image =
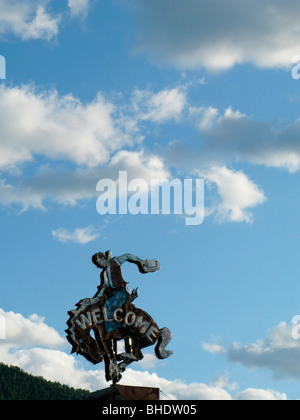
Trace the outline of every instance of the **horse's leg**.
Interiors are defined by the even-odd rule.
[[[136,360],[136,358],[133,354],[133,339],[130,337],[126,336],[124,339],[125,349],[125,353],[121,353],[119,356],[120,360],[121,359],[130,358],[128,359]]]
[[[151,346],[156,343],[149,343],[149,340],[145,339],[145,337],[141,334],[138,335],[131,338],[130,348],[127,349],[128,352],[131,348],[131,353],[127,353],[128,357],[119,365],[123,372],[131,363],[141,361],[144,357],[141,350],[144,348]]]
[[[111,380],[115,383],[119,382],[121,378],[121,372],[117,362],[117,340],[114,340],[110,338],[103,341],[106,352],[106,356],[104,357],[105,363],[106,379],[108,382]]]
[[[93,330],[96,342],[98,346],[100,352],[102,356],[103,355],[107,352],[104,344],[103,337],[105,333],[105,329],[100,326],[96,326],[98,327],[94,327]]]
[[[117,349],[117,345],[118,341],[115,339],[113,339],[113,354],[115,359],[117,359],[118,350]]]
[[[125,343],[125,349],[126,353],[131,355],[133,352],[132,343],[132,339],[129,337],[125,337],[124,341]]]
[[[108,383],[110,380],[115,381],[117,376],[117,381],[120,380],[119,376],[117,372],[118,368],[116,368],[117,364],[116,355],[116,342],[112,338],[110,333],[106,333],[106,329],[105,329],[104,325],[100,324],[94,329],[95,337],[99,347],[103,353],[102,357],[104,358],[106,379]]]
[[[133,353],[133,342],[132,338],[128,337],[126,337],[124,338],[125,346],[125,353],[121,353],[119,356],[119,360],[123,360],[122,361],[119,365],[121,372],[124,372],[127,367],[134,362],[138,361],[139,360]]]
[[[144,342],[143,336],[142,335],[138,335],[134,337],[132,341],[133,353],[137,360],[142,360],[144,356],[143,355],[141,351],[141,349],[145,347]]]

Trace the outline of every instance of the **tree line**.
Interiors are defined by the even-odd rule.
[[[89,393],[89,391],[71,388],[65,385],[62,385],[56,382],[50,382],[41,377],[37,377],[27,373],[15,366],[8,366],[0,362],[0,400],[83,400]]]

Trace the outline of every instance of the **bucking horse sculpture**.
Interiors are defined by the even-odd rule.
[[[165,349],[173,336],[167,328],[160,329],[149,314],[140,309],[136,308],[133,302],[138,296],[137,289],[130,292],[123,278],[121,267],[123,263],[127,261],[137,265],[141,273],[151,273],[160,269],[160,264],[155,260],[143,260],[131,254],[125,254],[119,257],[112,257],[111,251],[104,253],[99,252],[92,257],[92,262],[102,270],[100,277],[100,285],[96,294],[93,298],[86,298],[77,303],[76,309],[68,312],[70,317],[67,323],[68,327],[66,331],[68,340],[72,346],[72,353],[80,354],[94,364],[102,363],[103,359],[105,363],[106,381],[120,382],[122,372],[132,363],[143,359],[142,349],[156,344],[155,350],[156,356],[160,359],[166,359],[174,353]],[[118,353],[118,343],[124,339],[124,349],[123,353]]]

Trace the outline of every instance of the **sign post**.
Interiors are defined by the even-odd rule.
[[[122,374],[130,364],[137,362],[143,359],[142,349],[155,345],[155,355],[162,360],[171,356],[173,352],[166,349],[173,336],[168,328],[160,328],[147,312],[135,307],[133,303],[138,296],[138,289],[134,289],[131,293],[127,288],[127,284],[123,278],[121,267],[126,262],[136,264],[141,274],[152,273],[160,269],[160,264],[155,260],[144,260],[129,253],[118,257],[112,257],[111,251],[104,253],[99,252],[92,257],[92,262],[101,269],[100,282],[97,293],[91,298],[85,298],[78,302],[75,309],[68,312],[70,317],[67,323],[68,327],[66,331],[68,340],[72,346],[72,353],[80,354],[95,365],[104,361],[105,367],[106,380],[115,385],[121,380]],[[119,387],[123,396],[142,395],[131,386],[131,391]],[[118,341],[124,341],[125,352],[118,353]]]
[[[99,391],[90,394],[85,400],[98,401],[145,401],[159,401],[160,397],[160,392],[159,388],[134,387],[128,386],[118,385],[114,385],[109,388]]]

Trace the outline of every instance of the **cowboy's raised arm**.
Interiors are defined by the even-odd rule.
[[[128,253],[127,253],[115,258],[114,259],[117,264],[121,266],[123,264],[127,261],[133,263],[138,263],[142,261],[142,259],[132,254]]]
[[[114,258],[115,262],[119,265],[121,266],[123,263],[127,261],[131,263],[135,263],[138,267],[140,272],[143,273],[154,272],[160,269],[160,265],[158,261],[154,260],[144,260],[132,254],[127,253],[121,256]]]

